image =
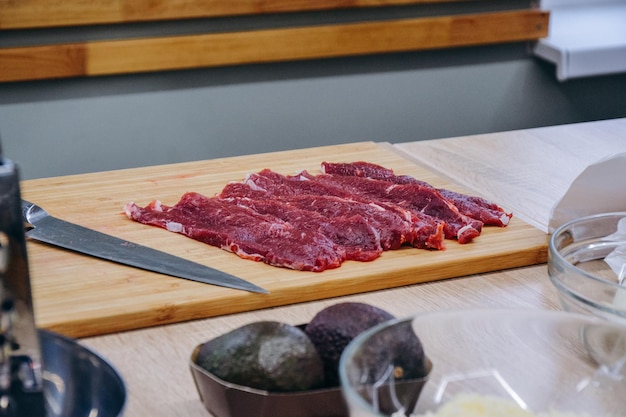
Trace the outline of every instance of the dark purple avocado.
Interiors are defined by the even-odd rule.
[[[345,302],[332,305],[320,311],[305,327],[305,331],[315,346],[323,362],[326,379],[326,386],[335,386],[339,385],[338,368],[341,355],[346,346],[357,336],[364,331],[374,326],[395,318],[392,314],[380,308],[368,304],[355,302]]]

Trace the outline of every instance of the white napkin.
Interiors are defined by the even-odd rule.
[[[619,284],[624,287],[617,290],[613,300],[613,305],[622,309],[626,309],[626,280],[624,280],[626,268],[626,246],[620,246],[605,258],[605,261],[617,275]]]
[[[549,232],[553,233],[558,227],[570,220],[589,215],[617,211],[626,211],[626,153],[619,153],[604,158],[588,166],[572,183],[561,199],[552,208],[549,221]]]
[[[610,254],[606,256],[604,260],[611,268],[618,278],[618,283],[626,286],[626,244],[622,244],[615,248]],[[624,242],[626,241],[626,217],[618,221],[618,228],[617,232],[607,237],[610,240],[614,240]]]
[[[617,282],[626,288],[626,243],[617,247],[608,255],[604,258],[604,262],[608,264],[611,269],[617,276]],[[619,221],[616,233],[613,234],[607,237],[617,241],[626,241],[626,217]],[[626,308],[626,289],[619,288],[616,292],[613,303],[616,307],[624,309]]]
[[[626,211],[626,152],[606,157],[590,165],[575,179],[561,199],[552,208],[549,221],[549,232],[553,233],[559,226],[573,219],[589,215],[610,212]],[[616,293],[612,304],[619,308],[626,308],[626,245],[620,245],[604,259],[616,275],[620,284],[625,286],[625,290],[619,289]],[[618,241],[623,240],[626,235],[626,217],[618,222],[618,231],[611,237]]]

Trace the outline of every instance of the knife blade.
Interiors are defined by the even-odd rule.
[[[171,276],[214,285],[257,293],[269,293],[268,291],[242,279],[219,270],[184,259],[167,253],[102,233],[52,216],[39,206],[26,200],[22,200],[22,216],[27,228],[25,234],[27,238],[110,261]]]

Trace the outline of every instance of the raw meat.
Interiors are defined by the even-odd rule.
[[[215,198],[209,198],[197,193],[186,193],[175,206],[168,207],[155,200],[143,209],[132,202],[125,206],[125,212],[128,217],[141,223],[160,227],[232,252],[243,258],[264,262],[271,265],[317,272],[340,266],[345,256],[342,250],[327,237],[317,231],[311,230],[299,230],[288,223],[271,216],[259,214],[249,208],[243,207]]]
[[[465,244],[470,242],[480,234],[482,227],[482,222],[464,215],[451,203],[447,200],[434,188],[415,183],[409,184],[401,184],[391,183],[387,181],[362,177],[331,174],[316,175],[307,177],[312,181],[328,185],[333,185],[354,194],[358,194],[364,198],[379,200],[398,205],[409,210],[413,213],[427,215],[444,222],[443,226],[445,237],[457,239],[459,243]]]
[[[343,163],[323,162],[321,174],[314,175],[306,171],[291,176],[283,175],[268,169],[248,174],[243,181],[227,184],[217,196],[209,197],[193,192],[185,193],[174,206],[167,206],[156,200],[142,208],[131,202],[124,207],[126,215],[137,222],[157,226],[232,252],[243,258],[292,269],[318,272],[339,267],[344,260],[371,261],[379,257],[383,251],[399,249],[409,245],[419,248],[440,250],[445,249],[444,239],[455,239],[460,243],[469,243],[480,234],[483,223],[505,226],[511,216],[498,206],[483,199],[433,187],[427,183],[409,176],[396,175],[391,169],[365,162]]]
[[[452,202],[461,212],[471,217],[481,221],[486,225],[504,227],[509,224],[512,214],[506,212],[499,206],[481,197],[475,196],[471,196],[445,189],[439,189],[440,193],[447,199]]]
[[[328,195],[362,203],[374,203],[384,208],[411,219],[411,240],[407,242],[418,248],[441,250],[445,247],[443,241],[444,237],[443,232],[446,223],[422,212],[412,210],[388,200],[373,198],[365,193],[345,189],[342,184],[322,181],[318,181],[319,176],[314,176],[304,171],[294,176],[286,176],[266,169],[256,174],[249,175],[244,182],[254,189],[264,190],[284,196],[307,195]]]
[[[335,212],[333,216],[325,216],[320,213],[303,209],[290,202],[273,199],[268,196],[260,198],[237,197],[233,196],[224,200],[241,207],[247,207],[260,214],[273,216],[289,224],[296,229],[324,235],[336,244],[345,254],[343,260],[370,261],[380,256],[382,249],[379,235],[360,213],[345,215]]]
[[[322,219],[361,217],[373,228],[378,237],[380,247],[384,250],[399,249],[403,244],[414,240],[410,213],[397,210],[390,210],[374,203],[366,203],[329,195],[304,194],[296,195],[283,195],[277,190],[263,190],[259,188],[253,189],[249,184],[239,183],[231,183],[226,186],[219,195],[220,199],[239,198],[243,197],[252,200],[264,200],[268,199],[283,202],[290,207],[315,213],[315,218],[321,217]]]
[[[497,205],[481,197],[467,195],[449,190],[438,188],[437,191],[445,198],[455,205],[462,214],[482,222],[486,225],[503,227],[508,225],[512,215]],[[399,184],[418,184],[425,186],[434,188],[428,183],[406,175],[398,176],[394,174],[393,170],[371,163],[361,161],[350,163],[338,163],[322,162],[322,171],[329,174],[364,177],[382,180]]]

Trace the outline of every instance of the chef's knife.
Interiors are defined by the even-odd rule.
[[[160,251],[118,238],[59,219],[49,215],[43,208],[22,199],[22,214],[27,230],[25,234],[28,238],[74,251],[111,261],[163,274],[209,284],[258,293],[268,293],[268,291],[249,282],[221,271]]]

